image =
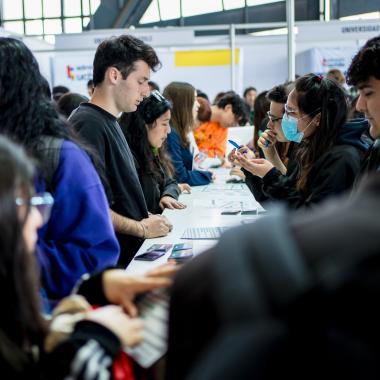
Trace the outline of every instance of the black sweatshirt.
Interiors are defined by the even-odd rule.
[[[106,181],[103,181],[111,209],[121,215],[139,221],[148,217],[148,212],[143,192],[139,180],[135,165],[133,156],[127,142],[115,117],[103,109],[95,105],[88,103],[82,103],[70,117],[69,121],[82,138],[95,150],[104,166]],[[121,247],[121,252],[119,263],[126,266],[134,256],[143,241],[137,237],[116,233]]]

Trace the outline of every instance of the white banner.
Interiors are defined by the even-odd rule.
[[[144,32],[136,30],[120,29],[116,29],[114,30],[105,30],[101,33],[85,32],[78,34],[64,34],[56,36],[55,47],[56,50],[65,49],[75,50],[78,49],[92,49],[96,50],[97,46],[104,40],[112,36],[118,36],[124,34],[130,34],[140,39],[146,43],[155,47],[160,46],[172,46],[176,45],[183,46],[181,45],[192,43],[194,39],[194,30],[182,30],[176,29],[172,31],[170,30],[159,30],[159,29],[149,32]]]

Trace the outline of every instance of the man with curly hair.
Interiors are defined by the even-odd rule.
[[[356,86],[359,92],[359,97],[355,108],[360,112],[364,113],[370,124],[370,136],[376,140],[366,155],[362,169],[361,177],[373,171],[380,171],[380,80],[380,36],[368,40],[365,44],[354,57],[347,73],[348,78],[347,82],[351,85]]]

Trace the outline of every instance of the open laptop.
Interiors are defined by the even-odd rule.
[[[246,144],[253,138],[254,128],[254,126],[246,126],[242,127],[232,127],[228,128],[228,131],[227,140],[230,139],[234,141],[239,145]],[[226,156],[229,154],[234,147],[227,141],[226,152]]]

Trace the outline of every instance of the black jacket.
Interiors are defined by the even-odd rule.
[[[110,207],[114,212],[131,219],[138,221],[148,217],[148,212],[144,196],[134,163],[134,159],[129,146],[115,117],[103,109],[91,103],[82,103],[73,113],[70,117],[69,121],[73,127],[79,134],[94,150],[98,156],[100,161],[104,166],[105,177],[106,181],[103,181],[106,191]],[[143,240],[135,236],[118,233],[116,233],[121,249],[119,264],[126,266],[130,262],[141,245]]]
[[[77,380],[107,378],[111,378],[112,364],[122,348],[119,338],[112,332],[102,325],[89,321],[83,320],[76,324],[73,333],[50,353],[44,352],[42,345],[38,348],[38,355],[26,354],[23,360],[19,351],[12,352],[12,343],[6,342],[8,355],[12,355],[12,361],[19,361],[19,366],[11,365],[9,360],[0,349],[0,364],[1,378],[15,380],[22,379],[57,380],[68,378]],[[81,282],[79,286],[78,293],[84,296],[90,304],[101,306],[109,304],[103,292],[102,279],[104,270]],[[0,327],[0,337],[4,342],[4,337]]]
[[[274,260],[268,243],[276,226],[268,229],[266,237],[258,227],[270,224],[264,218],[253,223],[225,233],[218,244],[189,263],[177,276],[171,294],[168,361],[168,380],[191,379],[246,379],[251,378],[270,379],[279,378],[287,372],[292,379],[320,379],[328,372],[327,378],[365,379],[379,379],[380,369],[378,364],[380,335],[378,327],[379,315],[376,302],[380,294],[380,257],[379,242],[380,220],[377,213],[380,208],[380,173],[363,182],[354,197],[330,200],[314,210],[289,213],[288,220],[281,220],[283,228],[295,245],[296,250],[289,250],[289,254],[277,255],[278,261]],[[301,275],[304,267],[310,270],[308,290],[298,291],[293,282],[281,275],[288,270]],[[270,337],[278,337],[283,331],[283,336],[288,333],[294,346],[286,345],[284,340],[271,340],[278,346],[270,345]],[[250,294],[253,305],[241,304],[242,296],[246,291]],[[239,272],[225,261],[228,256],[241,265]],[[202,372],[192,377],[188,375],[197,361]],[[227,288],[233,293],[227,302],[221,296],[221,290]],[[284,297],[279,301],[278,294],[284,294],[296,289],[291,297]],[[298,285],[305,284],[304,277],[300,275]],[[219,269],[224,264],[224,272]],[[243,311],[238,316],[235,311]],[[211,357],[216,352],[220,355]],[[295,252],[300,254],[297,259]]]
[[[318,203],[329,196],[341,193],[351,188],[360,170],[362,159],[368,147],[360,138],[363,132],[368,126],[367,120],[359,120],[351,121],[344,125],[337,139],[336,143],[331,149],[316,160],[308,176],[307,187],[307,191],[297,191],[296,184],[299,174],[299,167],[295,159],[295,151],[289,159],[287,174],[283,175],[275,168],[265,175],[262,179],[244,170],[246,177],[246,182],[248,186],[258,202],[273,201],[278,200],[286,202],[289,207],[295,209]]]
[[[375,140],[375,141],[372,145],[368,150],[363,160],[362,166],[359,174],[355,182],[355,187],[357,187],[357,184],[360,182],[371,173],[376,171],[379,172],[380,170],[380,140]]]
[[[142,168],[134,152],[133,152],[135,159],[135,164],[138,174],[140,182],[144,195],[148,210],[154,214],[161,214],[163,210],[160,208],[159,203],[162,197],[169,196],[177,200],[180,194],[180,190],[177,181],[173,178],[169,176],[166,170],[162,165],[158,157],[154,158],[153,162],[155,169],[155,173],[148,172]]]

